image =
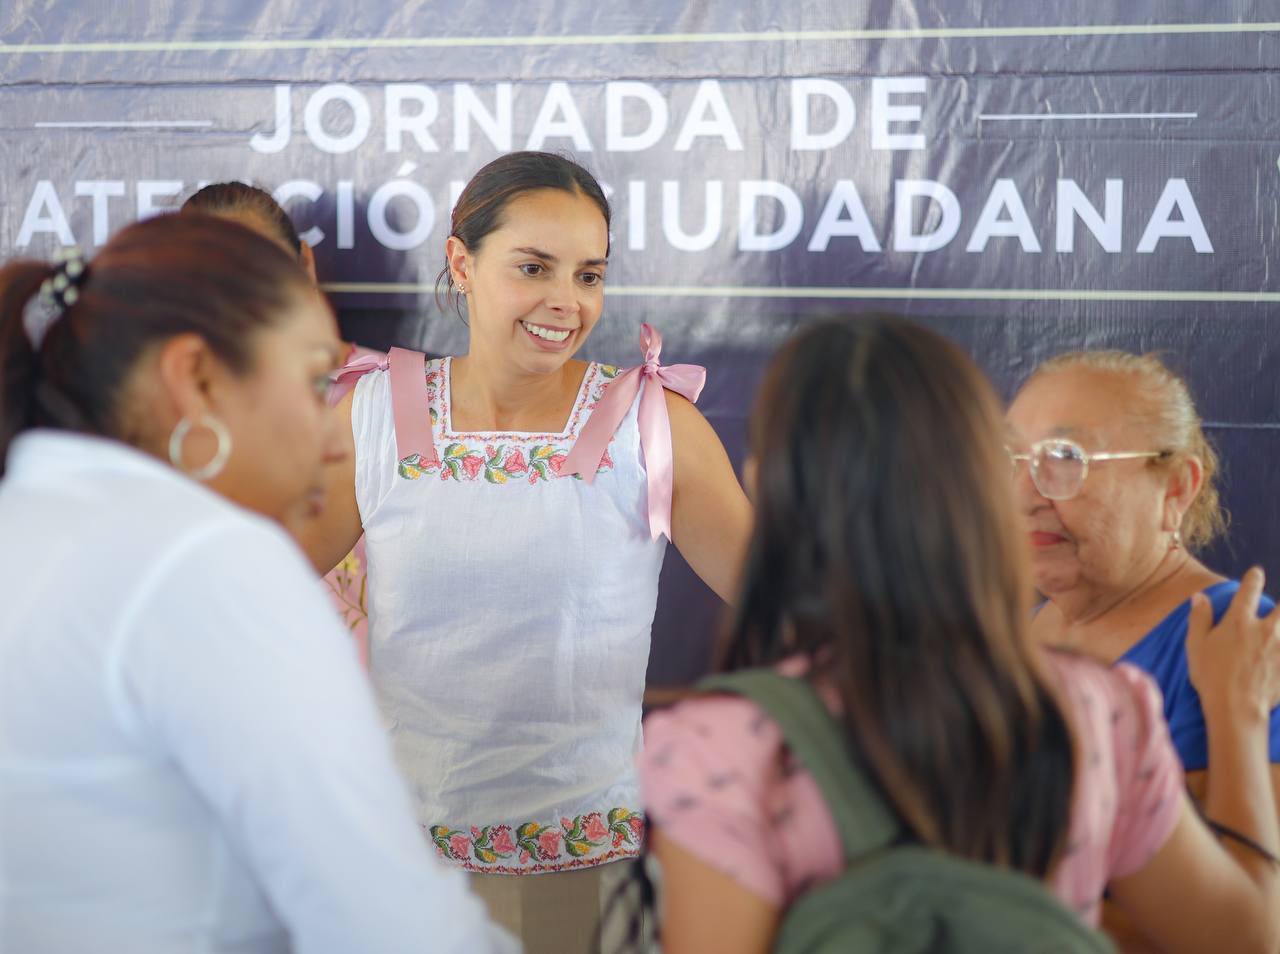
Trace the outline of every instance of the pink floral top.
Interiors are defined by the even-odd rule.
[[[845,866],[835,824],[811,776],[788,757],[778,728],[755,704],[740,698],[715,696],[690,700],[646,720],[646,746],[638,761],[647,815],[669,838],[774,906],[785,907],[807,889],[837,876]],[[1182,771],[1163,719],[1160,693],[1149,677],[1127,664],[1108,668],[1082,658],[1053,654],[1050,662],[1065,691],[1080,756],[1065,855],[1050,878],[1051,891],[1093,925],[1098,922],[1100,900],[1108,881],[1138,871],[1170,835],[1180,812]]]
[[[362,536],[348,555],[323,578],[329,588],[332,602],[342,621],[357,643],[362,661],[367,664],[367,629],[368,625],[366,571],[367,561],[364,536]]]

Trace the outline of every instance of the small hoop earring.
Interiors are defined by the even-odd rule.
[[[170,460],[173,466],[195,480],[206,481],[216,477],[224,468],[232,450],[232,440],[230,434],[220,420],[209,414],[203,414],[193,422],[190,418],[185,417],[178,422],[171,434],[168,450]],[[217,447],[213,458],[203,466],[189,471],[182,463],[183,446],[193,427],[197,425],[209,429],[214,435],[217,441]]]

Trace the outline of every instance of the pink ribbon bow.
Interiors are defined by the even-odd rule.
[[[593,481],[611,439],[639,393],[638,428],[647,473],[648,513],[652,540],[664,534],[671,540],[671,510],[674,472],[670,422],[663,389],[670,390],[696,403],[705,383],[706,371],[704,367],[683,364],[663,367],[659,364],[662,342],[661,333],[645,322],[640,331],[640,346],[644,354],[644,363],[621,374],[609,383],[560,470],[562,476],[578,473],[588,485]],[[648,386],[641,388],[647,378]]]
[[[353,390],[361,377],[370,372],[377,370],[386,370],[389,366],[387,356],[355,346],[348,355],[346,362],[330,374],[330,386],[327,399],[330,406],[336,406],[349,392]]]

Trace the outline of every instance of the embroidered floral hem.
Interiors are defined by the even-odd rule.
[[[559,819],[559,824],[530,821],[519,824],[497,824],[463,830],[444,825],[431,825],[428,830],[439,855],[446,861],[470,871],[510,874],[545,873],[592,866],[638,854],[643,843],[645,823],[643,813],[620,807],[604,813],[597,811]]]

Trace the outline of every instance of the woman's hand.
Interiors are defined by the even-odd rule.
[[[1193,597],[1186,642],[1189,676],[1200,696],[1207,720],[1211,713],[1265,724],[1271,710],[1280,704],[1280,608],[1273,609],[1266,617],[1258,618],[1258,608],[1265,581],[1264,572],[1255,566],[1245,574],[1238,591],[1218,625],[1212,625],[1212,611],[1208,600],[1202,593]]]

